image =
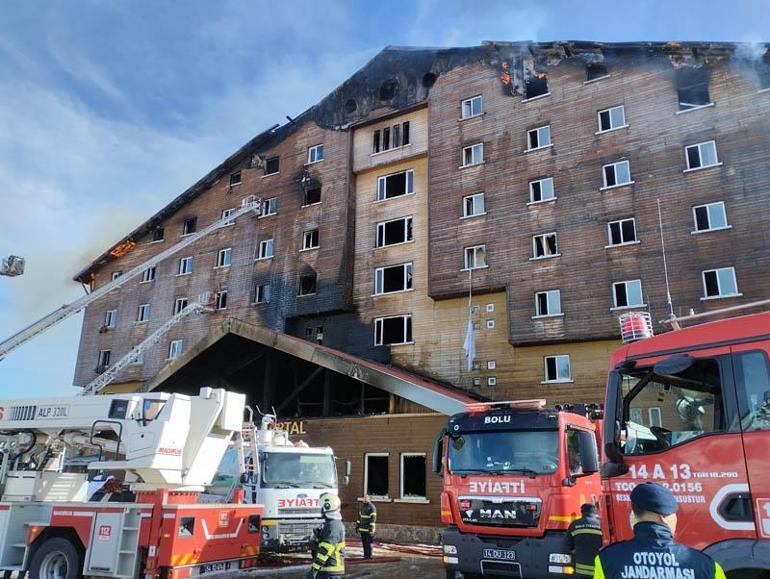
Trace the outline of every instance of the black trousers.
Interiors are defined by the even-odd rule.
[[[361,538],[363,547],[363,552],[364,558],[368,559],[372,559],[372,544],[373,538],[371,533],[367,532],[368,533],[360,533]]]

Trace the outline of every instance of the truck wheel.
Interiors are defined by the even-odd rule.
[[[47,540],[36,549],[30,565],[30,576],[39,579],[76,579],[81,576],[83,562],[78,549],[67,539],[60,537],[56,537]]]

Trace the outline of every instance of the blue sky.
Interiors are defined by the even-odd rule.
[[[17,278],[0,277],[0,340],[58,306],[79,296],[82,289],[70,279],[84,265],[211,169],[251,137],[289,115],[296,116],[333,89],[386,45],[456,46],[477,44],[484,40],[705,40],[770,41],[770,5],[766,0],[690,1],[465,1],[313,2],[117,0],[32,1],[0,4],[0,255],[16,254],[27,257],[27,274]],[[71,385],[81,323],[79,314],[0,360],[0,388],[7,397],[75,394]]]

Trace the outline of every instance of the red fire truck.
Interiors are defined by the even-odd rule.
[[[597,437],[600,414],[596,406],[545,408],[545,400],[470,404],[464,413],[454,415],[437,438],[434,450],[433,470],[443,474],[443,491],[441,495],[441,519],[448,527],[443,534],[444,562],[448,578],[454,578],[458,570],[466,578],[478,575],[492,575],[534,578],[558,576],[575,573],[572,558],[566,543],[566,529],[579,516],[581,504],[600,501],[601,485],[598,473]]]
[[[770,312],[705,323],[682,329],[674,319],[674,330],[652,338],[648,314],[630,314],[620,325],[628,342],[615,352],[611,360],[605,407],[603,485],[608,536],[613,541],[631,538],[629,493],[638,482],[655,481],[671,488],[680,506],[677,540],[706,552],[718,560],[730,577],[770,577],[770,417]]]

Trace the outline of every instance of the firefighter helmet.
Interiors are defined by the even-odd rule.
[[[321,506],[321,510],[322,514],[325,514],[339,511],[341,507],[341,502],[338,496],[333,493],[325,492],[320,495],[319,500]]]

